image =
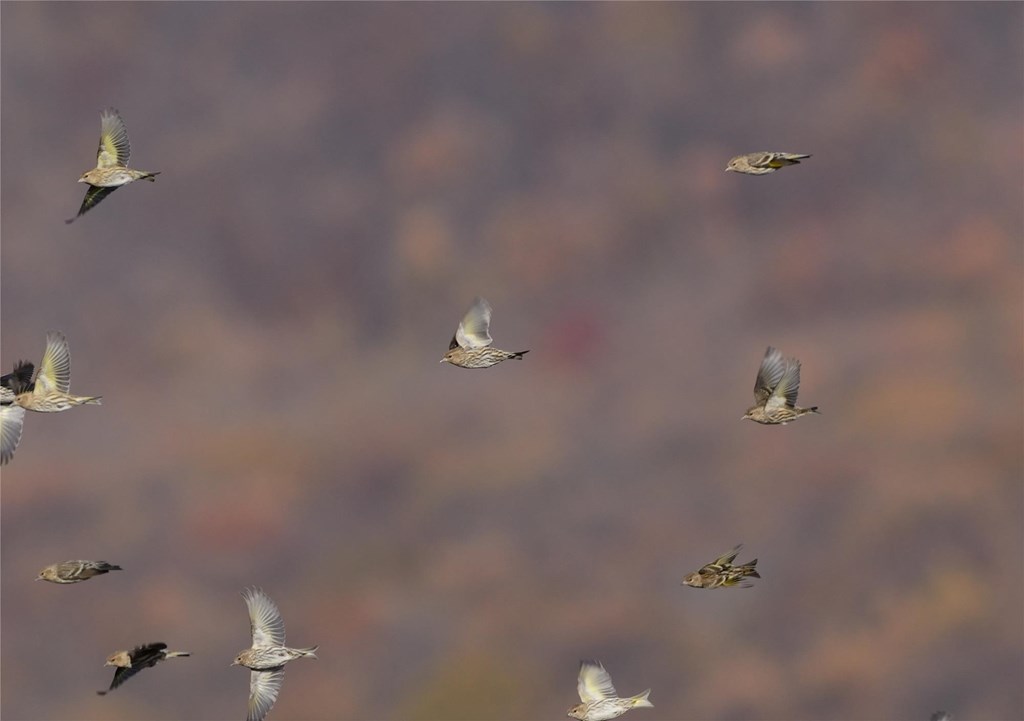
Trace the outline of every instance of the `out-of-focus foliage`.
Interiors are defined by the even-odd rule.
[[[227,664],[249,641],[242,587],[261,585],[282,608],[292,645],[320,644],[319,660],[289,669],[272,719],[557,719],[574,701],[578,658],[602,659],[624,693],[652,687],[650,719],[923,719],[939,707],[962,719],[1023,717],[1022,530],[1022,9],[1021,4],[466,4],[2,3],[2,365],[39,358],[47,329],[64,330],[71,343],[74,389],[104,395],[104,406],[27,419],[23,440],[2,481],[2,716],[13,719],[224,719],[244,714],[249,675]],[[126,187],[68,228],[83,189],[73,181],[94,162],[99,109],[117,106],[131,131],[133,165],[162,172],[156,183]],[[823,413],[782,429],[740,422],[766,345],[803,360],[801,401]],[[533,349],[524,361],[476,372],[438,365],[460,315],[476,293],[491,300],[500,347]],[[103,699],[104,658],[117,649],[159,640],[194,654]],[[702,592],[679,586],[682,575],[742,541],[764,578],[752,589]],[[31,582],[42,565],[78,557],[108,559],[126,570],[70,588]],[[723,173],[730,156],[761,149],[814,154],[801,165],[761,179]]]

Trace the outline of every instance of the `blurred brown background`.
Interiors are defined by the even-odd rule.
[[[1024,718],[1024,540],[1022,536],[1022,151],[1024,5],[1016,4],[488,5],[2,3],[2,365],[40,358],[48,328],[67,332],[73,355],[73,392],[104,394],[104,406],[30,417],[2,486],[2,714],[5,719],[228,719],[244,717],[249,674],[227,664],[250,641],[241,588],[257,584],[279,603],[293,645],[321,644],[320,661],[292,664],[271,719],[558,719],[574,701],[578,658],[601,658],[623,695],[654,687],[646,719],[924,719],[941,707],[963,720]],[[164,174],[121,190],[70,227],[85,189],[74,180],[94,163],[100,109],[118,106],[132,138],[132,166]],[[824,413],[783,428],[740,422],[766,345],[803,360],[802,402]],[[534,351],[523,361],[476,373],[437,364],[473,295],[492,301],[497,346]],[[707,592],[680,587],[681,577],[740,541],[765,576],[754,589]],[[105,699],[108,653],[157,639],[195,655],[145,672]],[[65,588],[31,581],[42,565],[79,556],[119,562],[126,571]],[[723,173],[729,156],[758,149],[813,153],[811,161],[762,179]]]

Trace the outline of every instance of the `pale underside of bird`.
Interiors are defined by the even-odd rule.
[[[752,587],[751,583],[744,581],[745,578],[761,578],[756,569],[758,558],[742,565],[734,565],[735,559],[742,547],[740,544],[697,571],[686,576],[682,584],[697,588],[713,588],[737,586],[743,588]]]
[[[801,363],[795,358],[784,358],[779,351],[769,345],[762,361],[755,381],[754,394],[755,404],[747,410],[742,418],[768,425],[785,424],[807,414],[818,413],[818,407],[801,408],[796,406],[796,402],[800,383]]]
[[[785,166],[799,164],[801,160],[811,158],[810,154],[798,154],[782,152],[761,151],[735,156],[729,161],[726,170],[751,175],[763,175],[773,173]]]
[[[593,660],[581,660],[577,688],[581,702],[568,710],[567,715],[580,721],[605,721],[619,717],[631,709],[641,707],[654,707],[648,699],[651,688],[631,697],[620,698],[612,683],[610,676],[601,663]]]
[[[168,658],[181,657],[187,657],[192,655],[188,652],[167,652],[167,645],[163,643],[151,643],[135,647],[130,651],[120,651],[113,654],[109,657],[104,665],[116,667],[113,679],[108,689],[97,691],[97,695],[104,695],[117,688],[143,669],[151,667]]]
[[[232,664],[245,666],[250,669],[250,690],[247,717],[247,721],[262,721],[276,702],[282,682],[285,664],[297,658],[304,657],[316,658],[317,646],[306,648],[290,648],[285,645],[285,630],[282,617],[276,605],[261,589],[246,589],[242,594],[249,612],[252,646],[239,654]]]
[[[67,341],[62,333],[52,331],[47,334],[47,344],[38,372],[32,363],[25,361],[17,361],[11,373],[0,376],[0,465],[9,463],[21,439],[24,422],[25,410],[40,412],[60,412],[82,404],[101,404],[101,397],[70,395],[70,356]]]
[[[122,570],[120,566],[114,565],[104,561],[78,560],[73,560],[52,564],[42,569],[36,579],[58,584],[73,584],[87,580],[95,576],[105,574],[111,571]]]
[[[120,186],[142,179],[155,183],[155,177],[159,172],[149,172],[128,168],[131,150],[128,136],[125,125],[117,110],[113,108],[108,108],[101,112],[101,134],[97,156],[97,167],[85,172],[77,182],[90,185],[76,217],[64,221],[70,223],[93,208]]]
[[[440,362],[446,362],[459,367],[472,369],[487,368],[509,359],[521,360],[528,351],[510,352],[491,347],[493,341],[489,332],[492,310],[490,305],[483,297],[476,297],[460,323],[450,343],[448,352],[443,356]]]

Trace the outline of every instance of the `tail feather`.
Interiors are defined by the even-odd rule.
[[[651,689],[647,689],[639,694],[630,698],[633,703],[633,707],[653,707],[654,705],[648,699]]]
[[[160,174],[163,171],[158,171],[154,172],[151,172],[141,178],[151,182],[155,182],[155,176]]]
[[[102,405],[102,397],[88,397],[81,401],[84,404]]]
[[[295,649],[302,656],[314,658],[318,658],[315,653],[318,649],[319,645],[311,647],[302,649]]]
[[[511,355],[511,358],[516,359],[523,359],[523,357],[526,353],[531,352],[528,350],[523,350],[525,351],[516,352]]]
[[[181,657],[187,657],[191,656],[191,652],[180,652],[175,651],[175,652],[166,652],[166,658]]]

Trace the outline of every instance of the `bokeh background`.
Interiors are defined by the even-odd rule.
[[[2,714],[5,719],[228,719],[244,717],[249,674],[228,664],[250,641],[241,588],[257,584],[279,603],[293,645],[321,644],[320,660],[291,664],[271,719],[557,719],[574,703],[578,659],[602,659],[623,695],[651,687],[655,709],[631,713],[641,719],[924,719],[942,707],[961,720],[1024,718],[1024,552],[1022,486],[1023,5],[1019,4],[136,4],[2,3],[2,366],[40,358],[47,329],[62,329],[71,340],[74,392],[104,395],[104,406],[28,417],[19,453],[2,474]],[[101,108],[118,106],[131,133],[133,166],[163,174],[119,191],[70,227],[85,189],[74,180],[94,162]],[[802,403],[821,405],[822,414],[782,428],[740,422],[766,345],[803,360]],[[493,302],[496,345],[531,355],[480,373],[437,364],[474,294]],[[679,586],[681,577],[740,541],[765,576],[753,589],[706,592]],[[158,639],[195,655],[145,672],[105,699],[108,653]],[[71,587],[31,582],[41,566],[69,558],[109,559],[126,570]],[[723,173],[729,156],[758,149],[814,153],[804,164],[761,179]]]

